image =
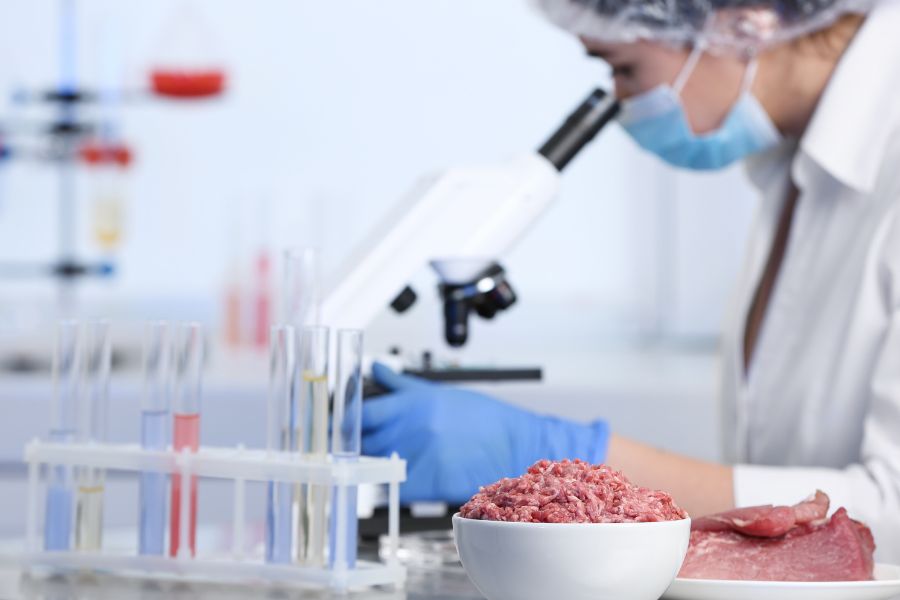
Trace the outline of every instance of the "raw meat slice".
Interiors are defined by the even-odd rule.
[[[769,505],[732,510],[724,514],[702,517],[692,524],[692,530],[700,531],[719,532],[735,531],[748,535],[760,537],[775,537],[783,535],[792,529],[796,523],[793,507],[774,507]]]
[[[872,579],[874,567],[873,555],[875,546],[871,531],[863,524],[849,518],[845,509],[841,508],[830,519],[823,522],[816,519],[796,526],[781,537],[754,537],[732,530],[694,529],[691,534],[691,544],[678,577],[709,579],[783,581],[859,581]],[[819,508],[804,507],[801,517],[805,519],[820,514],[821,499],[817,497]]]
[[[795,519],[797,524],[812,523],[826,519],[830,503],[828,496],[820,490],[817,490],[813,497],[794,506]]]
[[[692,524],[692,530],[703,531],[736,531],[747,535],[759,537],[776,537],[784,535],[797,525],[819,521],[826,517],[829,505],[829,496],[818,490],[814,496],[792,507],[768,505],[742,508],[696,519]]]

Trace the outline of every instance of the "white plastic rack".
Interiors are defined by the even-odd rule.
[[[246,581],[304,585],[342,590],[360,587],[383,585],[403,586],[407,571],[397,559],[399,527],[399,484],[406,478],[406,462],[395,455],[390,458],[361,457],[355,463],[308,459],[296,454],[251,449],[202,447],[197,452],[147,451],[136,445],[97,444],[60,444],[34,440],[25,446],[25,460],[28,466],[27,511],[25,549],[15,560],[25,569],[96,570],[123,576],[156,579],[180,578],[201,581]],[[191,556],[187,550],[174,557],[84,551],[48,552],[41,549],[38,534],[38,511],[43,505],[40,493],[41,465],[83,467],[129,472],[155,471],[181,475],[183,481],[192,476],[230,480],[234,483],[234,509],[231,553],[219,556]],[[328,567],[265,563],[260,557],[249,556],[244,549],[246,481],[278,481],[342,487],[364,484],[388,484],[390,551],[384,562],[357,561],[354,569],[340,564]],[[191,485],[181,487],[182,514],[187,514]],[[187,539],[188,519],[181,518],[181,539]],[[343,518],[347,511],[337,511],[337,519]]]

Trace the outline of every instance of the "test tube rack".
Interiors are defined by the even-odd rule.
[[[353,463],[306,458],[296,454],[243,448],[202,447],[197,451],[150,451],[133,444],[74,444],[50,443],[35,439],[26,445],[24,455],[28,470],[25,550],[15,560],[24,570],[93,571],[144,579],[182,579],[196,581],[268,582],[273,584],[310,586],[343,591],[354,588],[387,585],[399,588],[406,582],[406,570],[397,557],[399,529],[399,484],[406,479],[406,462],[395,455],[389,458],[361,457]],[[44,505],[40,494],[42,466],[90,467],[107,470],[138,473],[149,471],[180,474],[185,482],[191,477],[232,480],[234,497],[231,552],[214,556],[191,556],[186,543],[177,557],[72,550],[63,552],[42,551],[38,531],[38,510]],[[354,569],[341,564],[319,567],[296,564],[270,564],[244,550],[246,485],[248,481],[278,481],[339,487],[366,484],[388,484],[390,551],[384,562],[357,561]],[[180,499],[182,514],[188,514],[191,486],[183,485]],[[187,519],[181,519],[181,539],[187,539]],[[346,511],[338,511],[337,519],[345,518]],[[347,527],[338,523],[338,529]]]

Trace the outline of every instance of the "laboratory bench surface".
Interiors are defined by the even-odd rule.
[[[403,590],[371,589],[343,594],[321,590],[247,585],[207,584],[168,582],[163,583],[95,575],[67,576],[31,576],[11,567],[0,567],[0,597],[4,600],[138,600],[203,600],[208,598],[217,600],[296,599],[316,599],[321,600],[344,598],[351,600],[466,600],[483,598],[459,566],[439,569],[410,568],[407,584]]]
[[[261,583],[206,583],[179,581],[174,579],[156,580],[114,576],[100,573],[79,573],[72,571],[65,575],[56,575],[47,572],[27,573],[17,564],[18,549],[24,547],[24,538],[0,539],[0,600],[196,600],[317,599],[344,598],[350,600],[472,600],[484,598],[471,582],[458,562],[449,562],[456,556],[430,557],[428,566],[408,565],[406,585],[397,591],[391,587],[366,588],[346,594],[307,587],[266,585]],[[225,528],[211,527],[197,527],[197,551],[216,553],[225,547]],[[111,530],[104,538],[104,547],[116,554],[126,549],[125,541],[133,539],[137,533],[132,529]],[[371,562],[378,561],[378,541],[361,539],[358,551],[361,559]]]

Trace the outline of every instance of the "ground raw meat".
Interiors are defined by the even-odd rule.
[[[669,521],[687,518],[687,513],[676,505],[669,494],[632,485],[623,474],[605,465],[595,466],[579,460],[555,462],[543,460],[536,463],[521,477],[504,479],[484,487],[461,508],[460,516],[473,519],[518,522],[549,523],[617,523]]]
[[[764,506],[741,509],[698,519],[692,524],[691,543],[679,576],[684,578],[783,581],[859,581],[872,579],[874,566],[873,555],[875,546],[871,531],[863,524],[850,519],[845,509],[841,508],[827,520],[828,498],[824,493],[818,491],[814,497],[793,507]]]

